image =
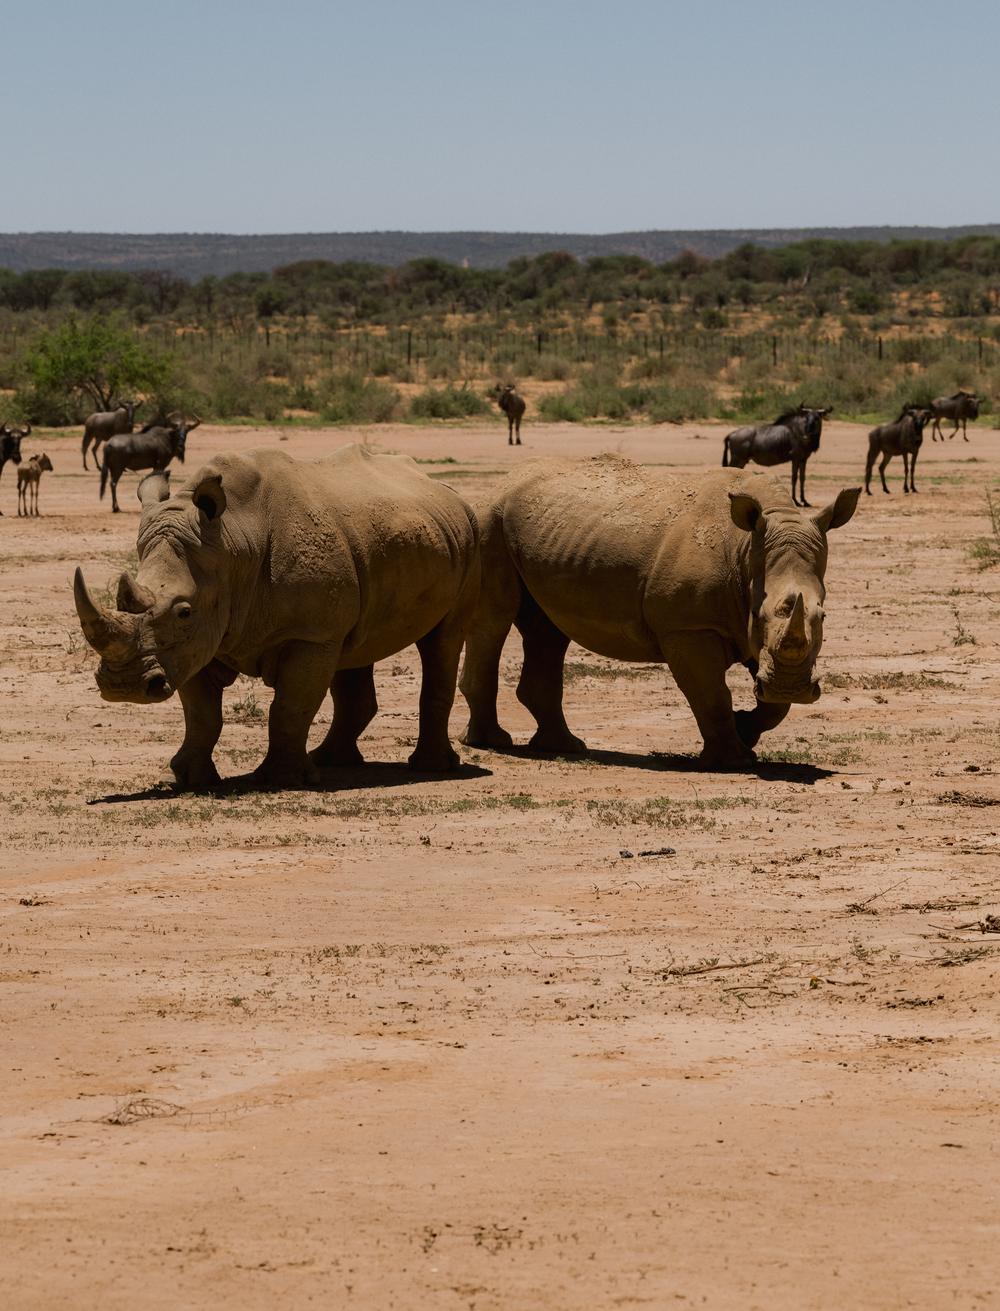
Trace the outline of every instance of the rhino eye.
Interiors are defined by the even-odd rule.
[[[192,614],[192,608],[190,603],[181,601],[174,606],[174,613],[177,618],[183,621],[190,619]]]

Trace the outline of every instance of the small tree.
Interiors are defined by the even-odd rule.
[[[49,416],[60,411],[69,417],[84,397],[99,410],[109,410],[116,398],[125,393],[161,393],[167,389],[172,371],[172,361],[169,355],[150,347],[133,333],[112,320],[96,317],[80,320],[74,317],[52,332],[41,333],[22,357],[22,367],[30,386],[29,395],[20,398],[22,411],[36,410],[38,421],[53,421]]]

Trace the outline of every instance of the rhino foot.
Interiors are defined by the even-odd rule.
[[[448,743],[444,748],[417,747],[408,759],[408,767],[415,772],[427,773],[450,772],[460,768],[461,760],[458,754]]]
[[[178,790],[182,791],[201,792],[211,791],[220,785],[221,779],[211,757],[185,758],[182,752],[178,752],[170,762]]]
[[[491,749],[501,751],[510,750],[513,746],[513,739],[508,732],[498,725],[484,730],[478,730],[471,721],[465,732],[459,740],[468,747]]]
[[[704,746],[699,758],[700,765],[705,769],[723,772],[746,770],[753,767],[757,760],[755,752],[742,744],[738,744],[724,748]]]
[[[546,730],[538,729],[529,742],[529,748],[540,753],[560,755],[564,756],[583,755],[587,754],[587,747],[585,742],[571,733],[567,730]]]
[[[343,745],[333,746],[321,745],[309,753],[309,758],[318,768],[347,768],[360,767],[365,763],[363,755],[355,743],[348,743]]]
[[[265,787],[279,789],[300,789],[315,786],[319,781],[318,769],[303,751],[301,757],[275,756],[268,754],[251,776],[255,783]]]

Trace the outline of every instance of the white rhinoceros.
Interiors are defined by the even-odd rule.
[[[316,463],[298,462],[281,452],[265,450],[216,457],[166,501],[154,484],[145,492],[138,536],[138,576],[120,575],[115,612],[94,603],[78,568],[73,589],[84,636],[102,657],[96,678],[104,699],[159,703],[178,691],[185,713],[185,737],[171,764],[179,786],[200,789],[219,782],[212,755],[222,728],[222,690],[240,673],[261,677],[275,692],[269,718],[269,746],[256,778],[287,787],[315,779],[315,766],[361,763],[356,740],[377,711],[372,664],[416,642],[422,663],[419,738],[409,764],[431,772],[457,766],[447,729],[461,647],[480,581],[475,515],[453,490],[426,477],[407,457],[372,454],[353,444]],[[307,757],[306,736],[328,688],[332,691],[335,718],[323,743]]]
[[[484,581],[468,640],[460,687],[472,712],[464,743],[503,750],[512,738],[498,723],[496,705],[500,654],[512,623],[523,638],[524,662],[516,694],[538,723],[531,745],[542,752],[575,753],[587,749],[569,730],[562,711],[563,663],[569,641],[605,656],[626,661],[665,662],[695,715],[704,743],[701,760],[711,766],[740,767],[750,763],[760,734],[780,722],[793,702],[811,703],[821,694],[813,668],[822,640],[828,531],[846,523],[854,513],[860,488],[841,491],[831,506],[810,513],[796,507],[775,478],[765,474],[727,472],[661,477],[615,455],[581,460],[541,460],[513,474],[479,513]],[[757,707],[734,714],[725,670],[742,662],[753,675]]]

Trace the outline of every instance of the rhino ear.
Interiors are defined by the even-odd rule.
[[[812,519],[819,529],[824,533],[844,525],[852,518],[856,510],[861,489],[857,488],[842,489],[833,503],[813,514]]]
[[[205,477],[201,480],[192,492],[192,501],[207,519],[213,520],[221,516],[227,508],[227,497],[222,485],[222,474],[213,474]]]
[[[752,532],[763,523],[764,511],[757,498],[749,494],[729,492],[731,518],[736,526],[747,532]]]

